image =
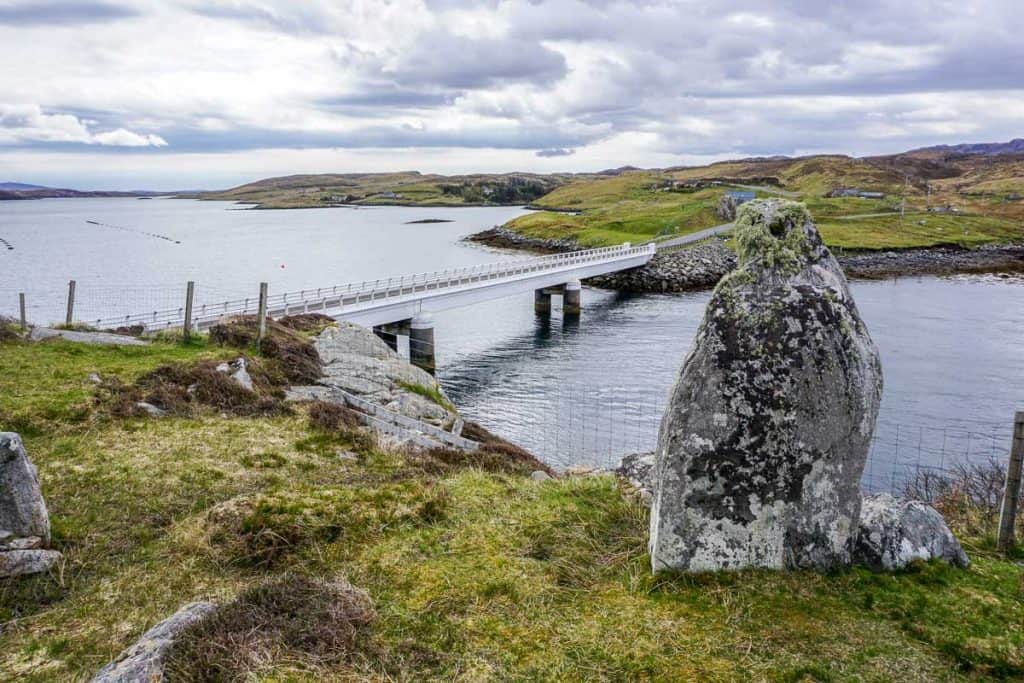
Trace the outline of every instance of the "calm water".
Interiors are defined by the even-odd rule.
[[[180,305],[185,280],[196,279],[200,300],[252,296],[259,280],[269,281],[273,290],[311,288],[385,276],[522,257],[484,250],[458,242],[462,236],[507,220],[521,211],[507,208],[426,209],[397,208],[249,211],[230,204],[179,200],[91,199],[0,202],[0,236],[16,249],[0,249],[0,313],[15,313],[17,291],[27,291],[31,318],[43,322],[62,318],[67,279],[76,278],[82,317]],[[564,325],[558,310],[547,320],[535,317],[530,294],[437,314],[438,377],[463,413],[558,465],[615,463],[624,453],[652,449],[665,400],[703,312],[709,294],[627,296],[587,288],[582,316],[574,324]],[[858,304],[882,355],[886,384],[876,441],[865,482],[870,489],[890,488],[917,466],[945,467],[963,458],[1005,457],[1012,414],[1024,406],[1024,282],[990,277],[927,278],[853,284]],[[452,219],[451,223],[407,224],[423,218]],[[169,236],[180,245],[145,233]],[[87,219],[117,227],[91,225]]]

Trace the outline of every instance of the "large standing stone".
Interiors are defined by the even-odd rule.
[[[0,530],[4,530],[16,537],[40,537],[43,541],[44,545],[48,545],[50,537],[49,519],[47,509],[41,493],[36,469],[29,459],[19,435],[12,432],[0,432]]]
[[[922,502],[897,498],[885,493],[865,498],[862,503],[860,521],[854,549],[854,561],[875,570],[892,570],[904,568],[916,560],[940,559],[948,564],[965,568],[969,566],[969,559],[941,516],[935,508]]]
[[[91,683],[158,683],[164,680],[163,671],[165,656],[177,637],[184,629],[215,609],[216,605],[206,602],[197,602],[186,605],[173,615],[162,621],[146,632],[131,646],[120,654],[117,659],[107,665],[94,676]]]
[[[848,564],[860,510],[860,481],[879,404],[882,381],[878,353],[858,313],[839,266],[823,244],[805,208],[791,201],[753,201],[741,207],[736,228],[738,267],[718,284],[709,302],[693,348],[683,366],[662,422],[656,456],[650,542],[653,570],[705,571],[749,567],[826,569]]]

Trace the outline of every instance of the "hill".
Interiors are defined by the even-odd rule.
[[[773,157],[725,161],[698,167],[677,167],[660,170],[628,170],[611,177],[579,177],[533,202],[532,207],[548,210],[514,219],[504,227],[537,239],[573,238],[582,246],[601,246],[625,242],[668,238],[726,222],[715,210],[719,199],[729,190],[753,191],[759,197],[784,196],[806,202],[829,246],[855,250],[916,248],[949,245],[971,247],[989,242],[1024,241],[1024,154],[1011,153],[1012,143],[987,147],[1004,151],[985,154],[966,154],[954,151],[920,150],[894,155],[860,158],[838,155],[821,155],[797,158]],[[573,216],[553,210],[573,210]]]
[[[328,207],[349,204],[374,204],[436,206],[486,205],[517,205],[526,204],[544,195],[564,182],[569,176],[519,173],[447,176],[410,172],[296,175],[265,179],[223,191],[199,193],[198,198],[209,200],[228,200],[254,204],[264,209]]]
[[[987,155],[1018,154],[1024,154],[1024,139],[1017,138],[1004,143],[971,143],[952,145],[941,145],[916,149],[907,153],[909,154],[932,153],[944,154]]]

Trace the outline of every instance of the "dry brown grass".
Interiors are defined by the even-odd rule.
[[[188,628],[177,640],[168,654],[165,672],[165,681],[211,682],[248,680],[260,671],[285,661],[307,671],[341,664],[357,650],[376,616],[371,600],[365,593],[340,580],[312,578],[300,575],[286,574],[247,589],[232,602],[217,609]]]
[[[312,401],[308,407],[309,421],[310,426],[316,429],[327,432],[336,432],[358,428],[361,424],[360,413],[345,406],[324,401]]]
[[[97,389],[96,402],[100,408],[117,417],[143,416],[147,412],[138,406],[138,402],[146,402],[176,416],[195,416],[205,408],[236,416],[261,416],[287,414],[290,410],[283,400],[282,380],[273,367],[268,371],[265,365],[253,359],[247,359],[247,369],[253,382],[254,390],[250,391],[237,383],[228,374],[217,370],[218,362],[213,360],[166,364],[144,374],[131,384],[125,384],[116,379],[108,379]]]
[[[284,377],[289,381],[296,384],[311,384],[321,377],[321,363],[318,353],[310,340],[300,332],[279,322],[267,319],[267,333],[258,349],[264,358],[275,361]],[[210,341],[216,344],[241,348],[255,348],[258,331],[257,318],[253,316],[238,316],[227,320],[211,328],[209,333]]]

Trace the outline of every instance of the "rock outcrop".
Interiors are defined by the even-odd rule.
[[[939,559],[953,566],[969,567],[969,559],[937,510],[923,502],[896,498],[885,493],[864,498],[861,508],[860,522],[853,549],[854,561],[877,571],[903,569],[915,560]]]
[[[447,429],[454,425],[458,417],[448,402],[434,376],[408,362],[369,330],[349,322],[339,322],[337,326],[328,327],[315,339],[315,346],[323,365],[323,375],[319,382],[322,387],[340,389],[412,419]],[[288,396],[296,399],[313,399],[327,396],[316,387],[293,387]]]
[[[29,459],[19,435],[15,433],[5,432],[0,434],[0,577],[7,577],[45,572],[55,565],[62,555],[58,551],[47,549],[50,541],[50,527],[48,513],[40,488],[37,471]]]
[[[131,646],[120,654],[117,658],[98,672],[92,679],[92,683],[160,683],[163,679],[164,659],[174,640],[184,629],[217,608],[214,604],[206,602],[199,602],[186,605],[173,615],[162,621],[146,632]]]
[[[637,293],[669,293],[708,289],[714,286],[722,277],[733,269],[736,263],[736,256],[725,247],[721,239],[713,239],[690,247],[658,252],[647,265],[586,279],[585,284],[597,287]]]
[[[828,569],[849,564],[862,501],[859,485],[880,400],[882,380],[878,353],[861,319],[838,264],[824,246],[804,206],[790,201],[752,201],[741,208],[737,221],[738,268],[723,279],[712,294],[690,355],[686,358],[662,422],[656,455],[650,541],[653,570],[705,571],[751,567]]]

